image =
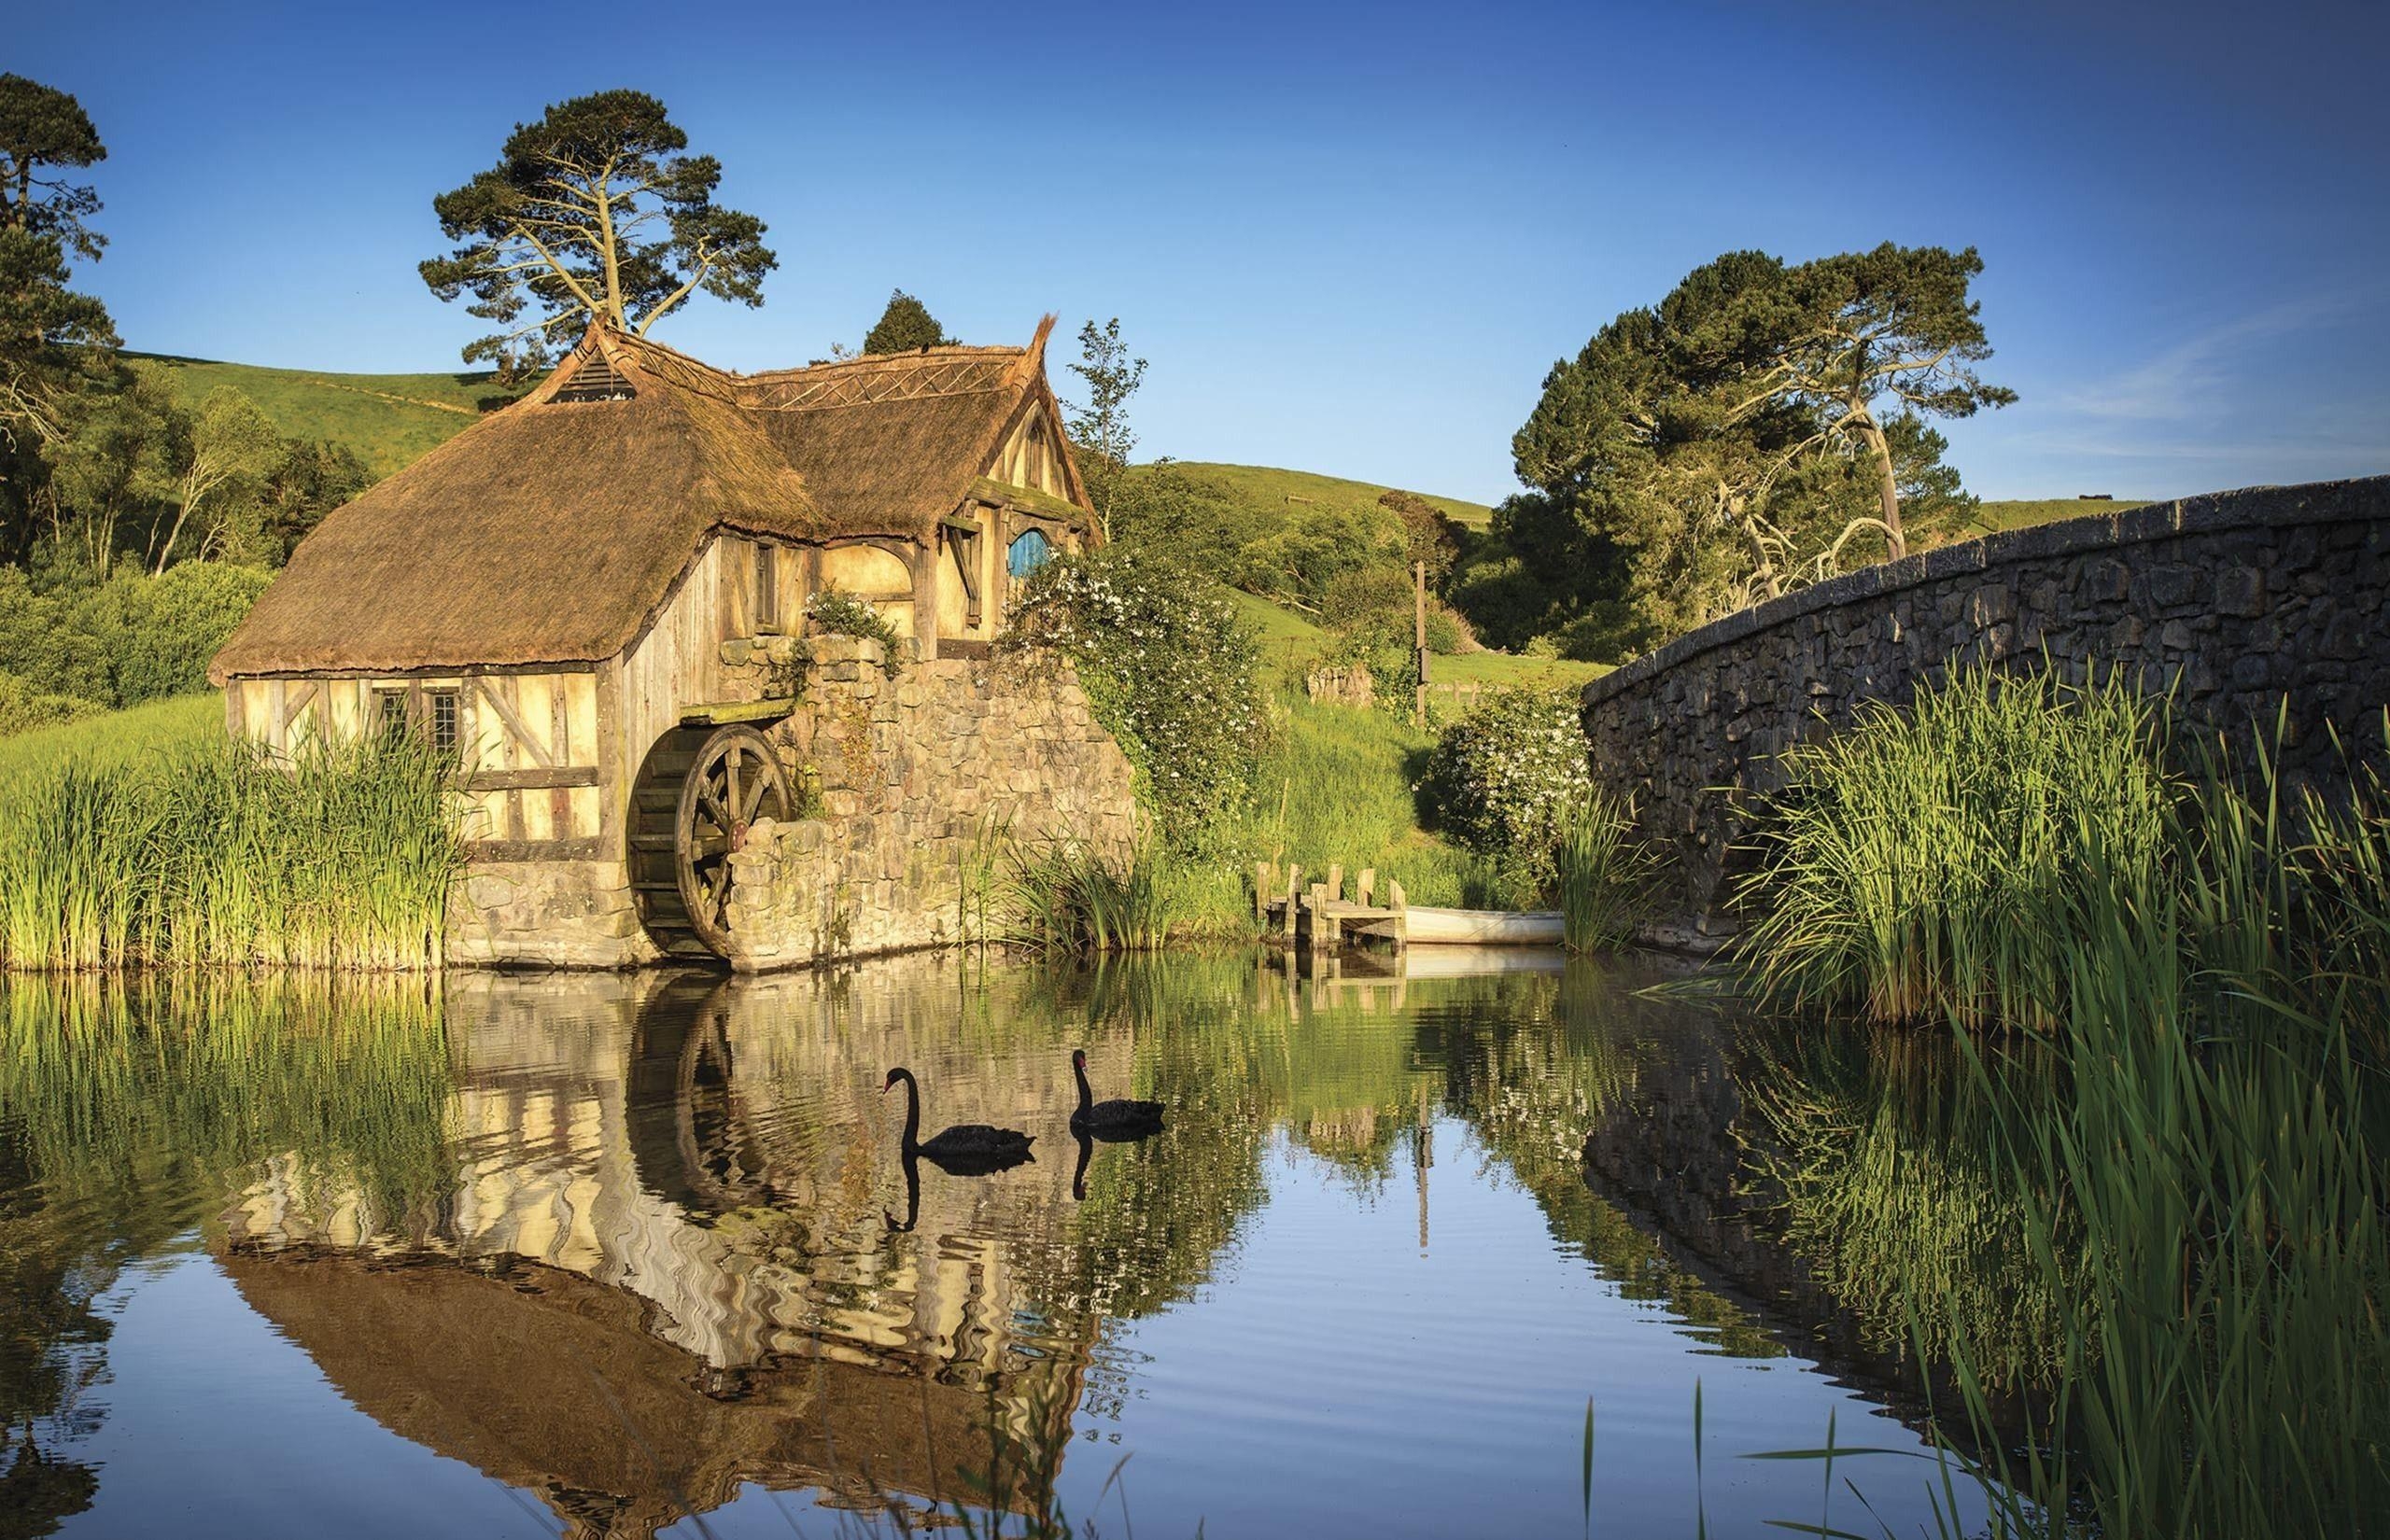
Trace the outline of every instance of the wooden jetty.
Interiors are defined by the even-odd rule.
[[[1389,879],[1381,903],[1373,867],[1361,869],[1347,898],[1343,865],[1331,863],[1324,877],[1306,883],[1304,869],[1291,862],[1282,874],[1273,862],[1262,861],[1254,866],[1256,919],[1296,950],[1336,952],[1362,937],[1390,942],[1398,953],[1413,945],[1498,945],[1558,946],[1564,939],[1563,917],[1556,911],[1480,911],[1411,905],[1399,882]]]

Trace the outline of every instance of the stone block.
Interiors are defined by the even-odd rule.
[[[2219,574],[2216,581],[2215,609],[2219,613],[2241,618],[2255,618],[2263,614],[2267,606],[2267,585],[2264,572],[2260,568],[2237,564]]]

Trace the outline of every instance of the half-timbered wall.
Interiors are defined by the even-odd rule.
[[[480,671],[451,675],[243,678],[227,685],[228,725],[236,734],[260,739],[281,755],[302,753],[310,743],[344,740],[403,724],[409,732],[452,735],[464,773],[464,833],[479,860],[562,859],[594,856],[605,829],[601,793],[598,677],[587,669],[531,672]]]
[[[1056,427],[1042,407],[1029,413],[1005,441],[988,473],[993,479],[1057,497],[1068,496]]]

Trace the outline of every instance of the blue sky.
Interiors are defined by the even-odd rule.
[[[699,301],[655,335],[731,368],[785,366],[859,340],[893,286],[915,292],[965,342],[1024,340],[1039,315],[1118,316],[1152,370],[1136,411],[1144,454],[1299,467],[1491,502],[1513,488],[1508,445],[1553,361],[1722,250],[1757,246],[1794,259],[1891,241],[1979,247],[1991,378],[2019,390],[2020,405],[1947,429],[1968,486],[1988,497],[2167,494],[2390,470],[2390,128],[2379,106],[2390,67],[2390,7],[1813,5],[1074,7],[132,7],[87,0],[15,18],[6,67],[77,93],[103,132],[105,260],[83,273],[134,348],[295,367],[361,371],[443,370],[478,327],[422,287],[414,264],[441,248],[429,199],[490,163],[510,127],[563,97],[618,85],[650,90],[726,169],[723,200],[765,217],[781,259],[760,312]]]

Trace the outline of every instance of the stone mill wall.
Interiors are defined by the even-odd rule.
[[[913,661],[889,678],[878,642],[819,637],[805,705],[773,735],[819,796],[820,816],[784,823],[759,822],[732,861],[732,966],[753,972],[983,938],[981,904],[998,834],[1023,843],[1077,838],[1117,854],[1132,841],[1132,770],[1118,745],[1094,720],[1084,693],[1066,663],[1047,656]]]
[[[751,973],[952,944],[984,934],[972,896],[983,891],[996,833],[1027,842],[1076,838],[1118,853],[1132,839],[1132,771],[1119,748],[1096,722],[1070,665],[1046,656],[903,661],[892,677],[879,642],[832,636],[810,638],[808,681],[794,714],[769,730],[794,783],[806,791],[815,815],[788,822],[758,821],[732,863],[732,967]],[[472,867],[451,899],[446,955],[451,963],[614,968],[658,961],[662,954],[641,927],[622,851],[580,861],[518,861]],[[754,685],[760,690],[766,660],[756,659]]]
[[[2285,766],[2295,776],[2332,776],[2341,767],[2327,729],[2335,725],[2357,751],[2380,751],[2379,718],[2390,691],[2390,476],[2355,481],[2223,493],[2014,531],[1860,570],[1720,620],[1591,683],[1582,693],[1582,716],[1596,779],[1635,798],[1643,834],[1675,859],[1671,917],[1660,937],[1699,946],[1730,928],[1719,916],[1739,861],[1737,795],[1772,787],[1771,756],[1848,724],[1862,701],[1907,704],[1919,684],[1975,660],[2034,666],[2044,658],[2070,679],[2120,669],[2150,690],[2172,692],[2178,726],[2187,735],[2225,734],[2243,743],[2287,704]]]

